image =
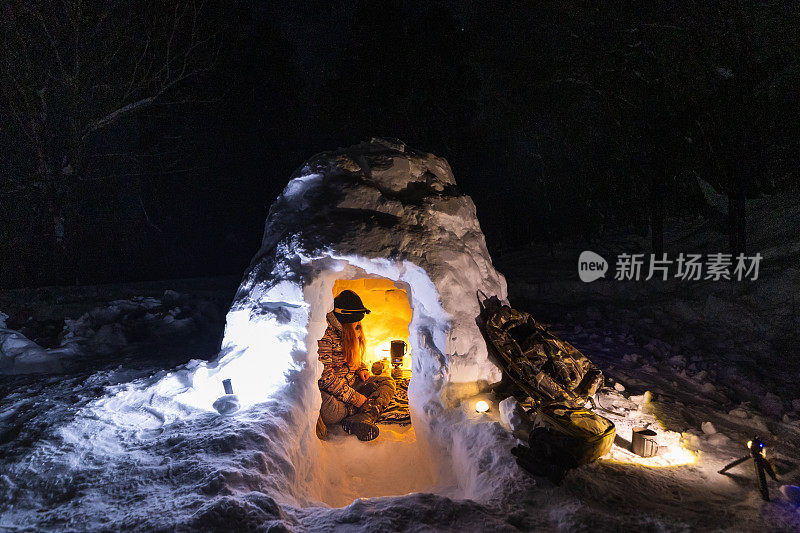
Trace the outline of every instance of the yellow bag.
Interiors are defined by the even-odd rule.
[[[610,449],[615,437],[615,426],[611,421],[590,410],[582,408],[573,408],[557,404],[542,405],[537,411],[540,418],[541,426],[534,429],[529,438],[529,445],[531,449],[540,451],[565,467],[572,468],[593,462],[607,453]]]

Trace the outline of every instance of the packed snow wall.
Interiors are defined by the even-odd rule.
[[[500,370],[487,359],[487,348],[475,321],[479,313],[477,290],[506,299],[506,281],[492,265],[472,200],[458,190],[448,163],[434,155],[414,151],[392,140],[377,139],[345,149],[318,154],[301,167],[269,210],[262,245],[246,273],[227,316],[222,350],[216,362],[199,364],[183,382],[176,400],[193,407],[208,409],[223,392],[222,380],[230,379],[243,408],[269,400],[276,401],[276,414],[285,421],[286,433],[281,439],[294,467],[290,490],[300,503],[314,498],[321,474],[313,458],[320,455],[314,428],[321,401],[317,381],[323,368],[317,359],[317,341],[325,331],[325,314],[333,308],[333,285],[339,279],[386,278],[407,294],[412,313],[408,336],[413,365],[409,396],[414,426],[418,437],[433,455],[450,456],[449,462],[436,461],[444,476],[453,475],[452,461],[457,460],[453,434],[459,423],[468,423],[458,407],[463,398],[477,393],[482,384],[500,380]],[[475,485],[470,473],[470,479],[455,480],[456,484]]]

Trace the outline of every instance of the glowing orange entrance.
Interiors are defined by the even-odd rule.
[[[352,280],[337,280],[332,288],[334,297],[344,290],[350,290],[358,294],[364,304],[372,312],[363,319],[363,324],[366,341],[365,363],[369,369],[373,362],[384,359],[390,359],[390,341],[395,340],[402,340],[408,344],[409,326],[412,316],[412,312],[409,302],[408,295],[404,289],[398,287],[393,281],[383,278],[364,278]],[[403,360],[402,369],[410,372],[411,368],[410,350]],[[386,368],[387,373],[389,369],[388,362]]]

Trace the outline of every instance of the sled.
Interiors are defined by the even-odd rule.
[[[519,465],[538,475],[547,475],[553,479],[560,479],[566,470],[595,461],[608,452],[615,438],[615,427],[613,422],[583,407],[603,384],[603,373],[587,358],[570,344],[555,337],[529,314],[501,304],[496,297],[489,299],[484,296],[478,321],[485,338],[490,354],[503,371],[503,379],[494,392],[500,396],[514,396],[523,401],[529,398],[532,405],[528,415],[533,415],[535,427],[529,437],[529,447],[521,446],[514,449]]]
[[[481,327],[491,355],[503,371],[504,377],[538,404],[556,403],[577,408],[583,407],[603,384],[603,373],[587,358],[570,344],[557,338],[548,331],[529,314],[487,299],[482,304],[482,315],[485,319]]]

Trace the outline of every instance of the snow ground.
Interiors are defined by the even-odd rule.
[[[343,468],[332,469],[328,477],[328,486],[322,501],[333,507],[345,507],[359,497],[366,498],[385,496],[399,496],[415,492],[428,492],[435,488],[431,465],[421,461],[426,456],[417,443],[413,426],[381,425],[380,438],[365,444],[352,438],[337,427],[329,428],[329,440],[324,449],[327,456],[322,463],[341,463]],[[375,476],[374,472],[381,472],[381,476]]]
[[[800,531],[800,510],[778,489],[782,485],[800,485],[800,393],[796,387],[798,354],[792,336],[794,312],[789,302],[798,292],[800,244],[790,229],[800,227],[800,206],[785,199],[770,199],[752,207],[750,219],[760,224],[750,232],[752,249],[765,255],[761,280],[749,284],[599,281],[586,285],[577,280],[576,264],[580,246],[562,248],[555,258],[536,248],[498,257],[497,266],[508,278],[511,303],[534,314],[595,361],[617,387],[604,388],[598,400],[612,412],[621,439],[628,439],[632,425],[660,422],[662,443],[677,438],[697,456],[693,464],[659,467],[632,464],[624,449],[616,446],[609,457],[570,473],[560,487],[518,471],[509,456],[467,456],[461,462],[483,461],[496,466],[496,478],[481,480],[494,488],[494,495],[474,500],[458,498],[453,487],[432,487],[425,468],[413,468],[416,452],[409,428],[371,444],[340,435],[333,435],[326,450],[366,473],[385,463],[382,477],[364,486],[332,469],[326,501],[297,504],[281,498],[285,478],[302,484],[309,473],[293,471],[290,449],[280,454],[262,452],[282,440],[285,406],[272,402],[258,404],[234,417],[180,415],[137,395],[166,371],[193,358],[213,356],[214,340],[188,342],[215,326],[113,344],[84,342],[57,374],[1,376],[0,386],[0,529],[97,530],[101,529],[274,530],[591,530],[680,531],[687,530]],[[773,502],[761,502],[750,464],[735,468],[728,477],[716,473],[725,463],[746,453],[744,443],[756,433],[766,440],[781,481],[769,483]],[[668,252],[724,251],[724,238],[700,224],[672,224],[667,241]],[[473,435],[478,450],[487,434],[511,447],[516,440],[499,421],[495,404]],[[645,249],[644,239],[618,235],[587,247],[609,259],[615,251]],[[101,325],[108,316],[98,310],[99,321],[81,337],[91,340],[104,325],[138,323],[126,313]],[[155,314],[160,325],[173,307],[162,303]],[[371,452],[369,462],[358,462],[363,452]],[[355,493],[365,497],[349,503]]]

